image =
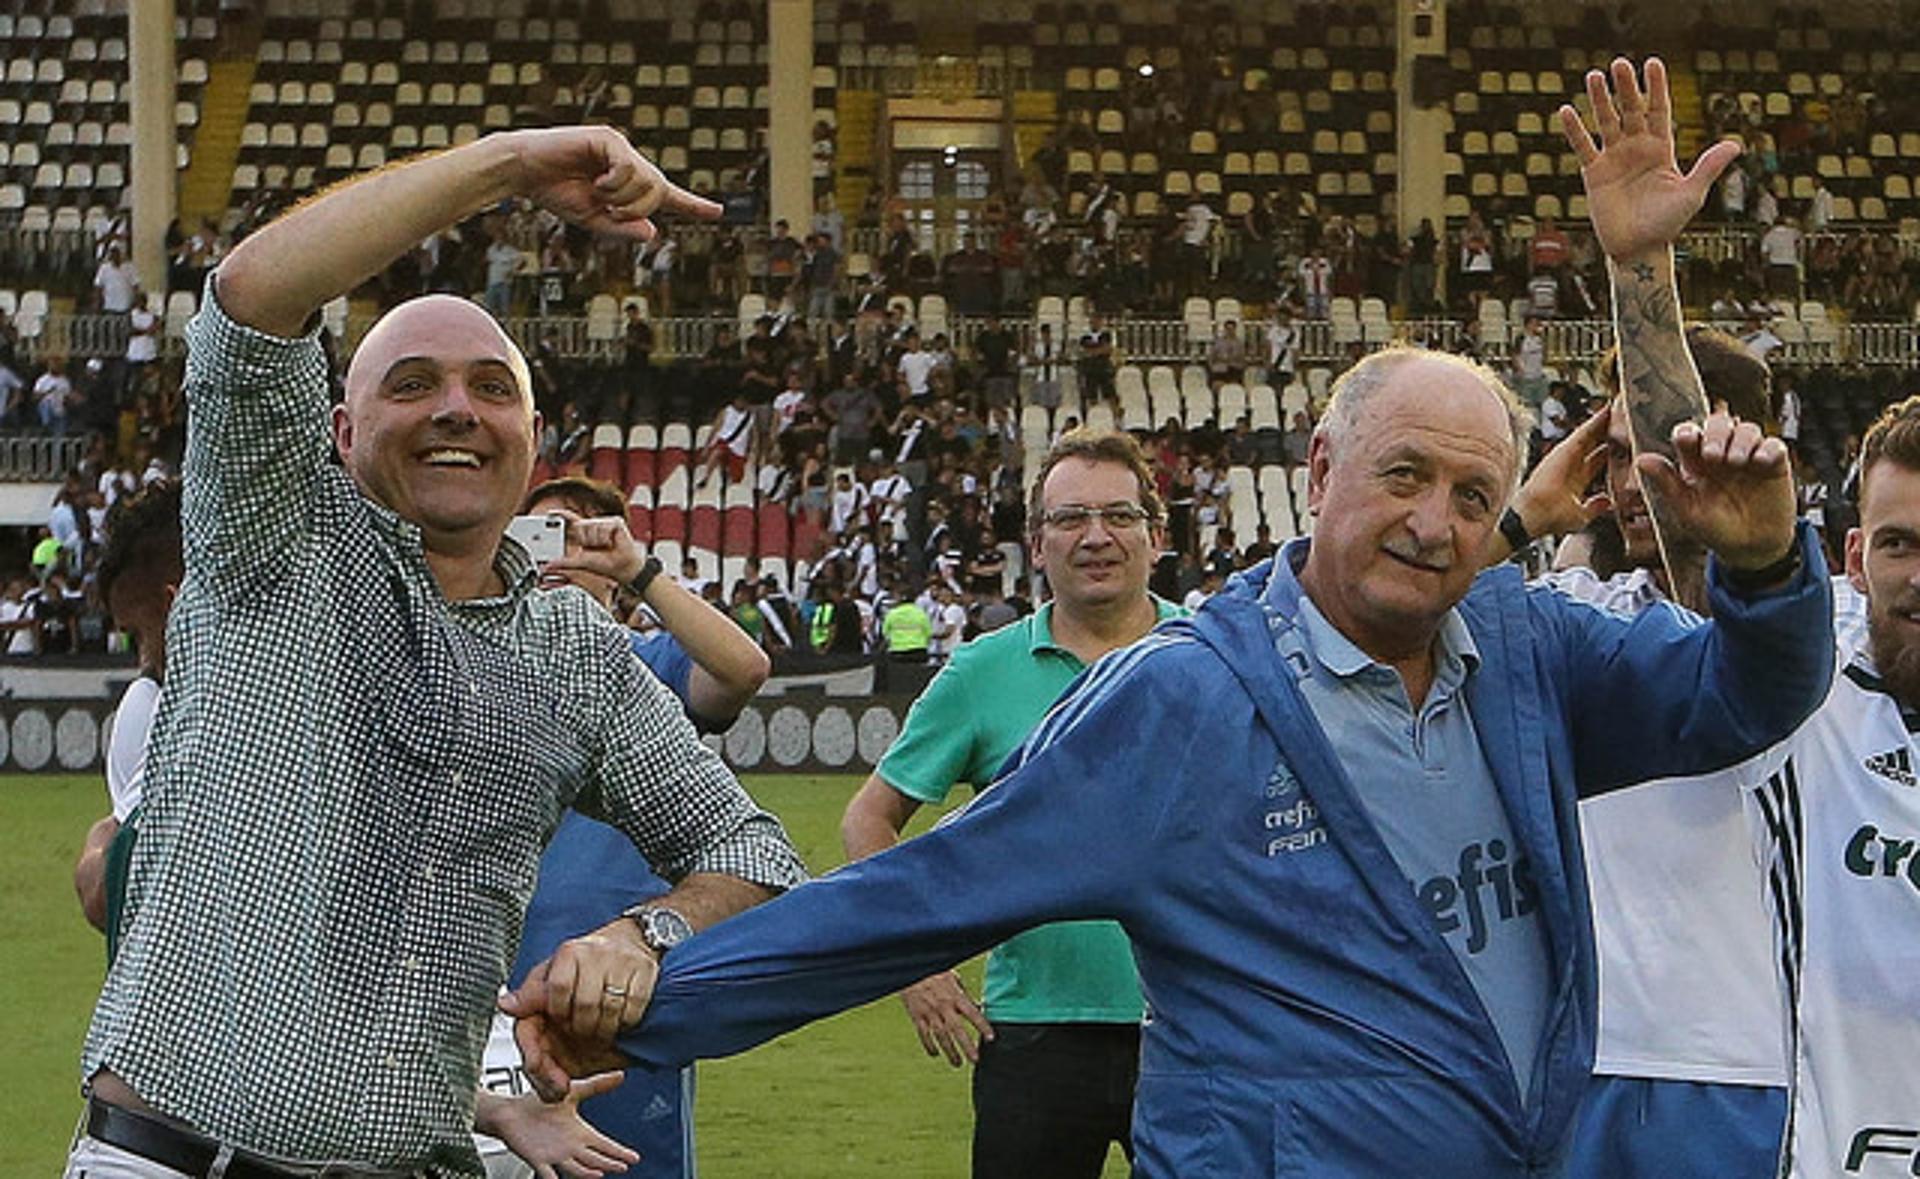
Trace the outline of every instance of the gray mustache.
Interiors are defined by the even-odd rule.
[[[1423,548],[1409,537],[1397,537],[1388,540],[1384,547],[1390,553],[1400,559],[1439,572],[1449,571],[1454,562],[1454,552],[1451,543]]]

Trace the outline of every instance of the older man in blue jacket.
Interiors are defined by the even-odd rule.
[[[1167,1179],[1285,1175],[1480,1178],[1555,1174],[1593,1055],[1593,953],[1575,807],[1578,795],[1729,764],[1781,738],[1819,702],[1832,669],[1828,586],[1817,544],[1796,519],[1784,447],[1722,414],[1674,428],[1672,460],[1649,454],[1640,463],[1678,523],[1710,546],[1714,621],[1697,625],[1670,611],[1627,620],[1525,585],[1512,567],[1475,577],[1474,565],[1520,474],[1527,417],[1491,372],[1458,358],[1401,349],[1371,356],[1343,377],[1311,447],[1310,494],[1319,529],[1234,582],[1192,621],[1172,623],[1092,668],[991,787],[953,823],[701,934],[668,955],[646,1018],[618,1038],[624,1053],[653,1066],[739,1051],[808,1020],[877,997],[1037,923],[1087,917],[1117,918],[1132,938],[1149,1006],[1135,1110],[1136,1174]],[[1631,386],[1697,389],[1663,256],[1713,179],[1706,165],[1683,177],[1674,165],[1657,70],[1650,102],[1627,67],[1601,119],[1609,147],[1583,155],[1603,247],[1630,274],[1621,320],[1650,359]],[[552,1088],[604,1050],[568,1030],[573,997],[540,970],[509,1004],[521,1012],[530,1073]]]

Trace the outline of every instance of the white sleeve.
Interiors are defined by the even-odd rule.
[[[147,741],[161,686],[153,679],[142,676],[129,685],[114,716],[106,766],[107,781],[115,819],[124,822],[128,814],[140,803],[144,786]]]

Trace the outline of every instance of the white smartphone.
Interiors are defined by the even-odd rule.
[[[514,517],[507,528],[507,535],[519,542],[525,548],[536,565],[542,567],[565,556],[567,522],[565,517],[557,514],[523,515]]]

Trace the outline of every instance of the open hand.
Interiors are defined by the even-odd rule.
[[[620,1072],[606,1072],[571,1083],[562,1101],[550,1104],[525,1095],[492,1103],[485,1131],[501,1139],[514,1153],[532,1167],[537,1179],[601,1179],[605,1175],[622,1173],[641,1158],[637,1152],[595,1129],[579,1114],[580,1103],[618,1087],[625,1078]]]
[[[952,1067],[959,1068],[963,1061],[977,1063],[979,1058],[977,1040],[993,1039],[993,1027],[968,994],[957,975],[950,970],[915,983],[900,993],[923,1047],[930,1058],[944,1054]]]
[[[1606,74],[1596,69],[1586,75],[1586,86],[1604,148],[1597,146],[1572,105],[1562,105],[1558,112],[1564,136],[1581,162],[1590,215],[1600,245],[1610,259],[1621,260],[1670,245],[1701,207],[1713,183],[1742,150],[1737,142],[1723,140],[1704,150],[1689,172],[1681,174],[1676,163],[1668,82],[1664,65],[1657,57],[1646,59],[1644,93],[1627,58],[1617,58],[1611,65],[1612,91]]]

